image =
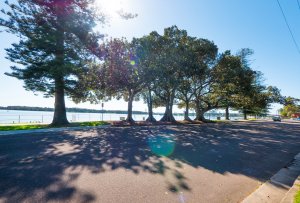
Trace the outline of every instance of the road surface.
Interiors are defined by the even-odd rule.
[[[300,123],[260,121],[261,122],[239,122],[196,125],[129,127],[111,127],[69,131],[0,136],[0,202],[156,202],[239,202],[247,196],[279,170],[287,165],[300,150]]]

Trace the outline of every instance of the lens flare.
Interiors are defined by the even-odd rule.
[[[185,198],[182,191],[181,193],[180,191],[179,198],[179,202],[181,203],[185,203],[186,201],[185,202]]]
[[[161,134],[159,135],[153,135],[149,136],[148,140],[148,144],[150,148],[153,153],[159,156],[169,156],[174,152],[175,146],[175,142],[172,134]]]

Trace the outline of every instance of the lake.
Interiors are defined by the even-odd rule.
[[[9,110],[0,110],[0,124],[26,123],[43,123],[47,124],[51,123],[53,116],[53,112],[41,111],[29,111]],[[81,113],[67,112],[67,117],[70,122],[93,121],[102,121],[100,120],[109,121],[117,121],[121,119],[121,117],[126,118],[126,114],[100,113]],[[145,120],[147,118],[147,114],[134,114],[133,117],[134,120],[139,121]],[[175,113],[174,116],[176,120],[183,120],[183,116]],[[212,116],[208,114],[206,114],[206,118],[214,120],[217,118]],[[160,115],[153,115],[158,121],[162,116]],[[241,119],[241,117],[236,117],[233,119]],[[191,120],[195,118],[194,116],[191,116]],[[225,119],[222,116],[221,119]]]

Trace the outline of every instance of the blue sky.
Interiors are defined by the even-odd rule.
[[[130,38],[143,36],[155,30],[162,34],[164,28],[169,26],[176,25],[181,29],[187,30],[189,35],[201,38],[206,38],[215,42],[221,52],[228,49],[234,53],[242,48],[250,48],[254,50],[254,54],[252,58],[252,68],[264,73],[265,83],[269,85],[274,85],[281,89],[283,95],[291,96],[300,98],[300,93],[296,87],[299,83],[300,69],[300,54],[295,47],[276,0],[185,0],[104,0],[103,7],[104,11],[109,15],[109,23],[103,26],[98,26],[96,30],[106,34],[109,37],[123,37]],[[42,106],[52,107],[54,100],[42,98],[42,95],[36,96],[31,92],[27,92],[22,88],[23,82],[16,79],[4,75],[4,72],[9,72],[11,63],[5,59],[5,53],[4,49],[10,46],[17,38],[9,34],[1,32],[0,37],[0,90],[1,94],[0,101],[0,106],[15,105]],[[298,7],[297,0],[278,0],[281,4],[291,28],[297,42],[300,46],[300,8]],[[139,14],[137,18],[129,20],[122,20],[114,14],[114,11],[121,8],[125,11]],[[126,103],[121,101],[113,101],[105,103],[106,109],[127,109]],[[100,105],[81,104],[77,105],[67,99],[67,106],[71,107],[100,108]],[[134,110],[145,110],[146,106],[139,102],[134,104]],[[0,8],[3,8],[3,1],[0,1]],[[275,106],[272,112],[276,111],[279,106]],[[177,112],[182,112],[176,109]]]

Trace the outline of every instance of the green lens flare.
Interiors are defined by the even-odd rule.
[[[162,156],[169,156],[174,152],[175,146],[175,142],[173,138],[168,134],[164,134],[166,135],[158,135],[152,136],[148,138],[148,144],[152,152],[157,155]]]

